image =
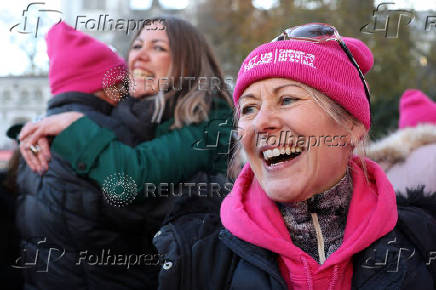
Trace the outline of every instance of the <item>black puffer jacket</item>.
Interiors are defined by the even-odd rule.
[[[159,276],[159,289],[260,289],[265,290],[269,289],[286,290],[287,286],[279,270],[276,254],[239,239],[222,227],[218,212],[211,209],[201,201],[196,203],[186,201],[184,206],[179,207],[179,211],[158,233],[153,241],[159,252],[165,260]],[[389,289],[436,289],[436,193],[429,197],[424,197],[422,189],[408,192],[408,198],[398,198],[399,220],[393,231],[373,243],[364,251],[353,256],[353,272],[352,289],[384,290]]]
[[[17,179],[21,195],[18,197],[17,223],[21,236],[21,256],[15,266],[24,269],[26,289],[75,289],[154,289],[156,285],[159,258],[151,242],[153,236],[159,227],[170,205],[170,198],[153,198],[141,203],[122,208],[112,206],[106,202],[100,189],[91,181],[74,173],[69,163],[52,153],[52,159],[49,165],[49,170],[42,177],[34,173],[22,162]],[[111,117],[112,107],[106,102],[91,95],[79,93],[67,93],[55,96],[49,104],[48,115],[72,110],[82,112],[100,125],[113,131],[123,143],[134,145],[144,140],[144,136],[138,137],[123,122]]]
[[[2,281],[2,288],[4,289],[17,290],[22,289],[22,282],[23,280],[20,272],[11,267],[19,254],[18,240],[19,240],[17,231],[15,227],[15,208],[14,206],[16,194],[13,190],[6,185],[6,181],[8,173],[0,169],[0,226],[2,230],[2,238],[0,242],[0,281]]]

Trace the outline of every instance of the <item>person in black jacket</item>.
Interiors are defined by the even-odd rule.
[[[243,148],[248,161],[238,176],[231,192],[222,202],[219,215],[211,211],[200,201],[180,206],[154,238],[154,244],[165,260],[159,275],[159,289],[431,289],[436,288],[436,194],[424,193],[422,188],[407,192],[407,198],[397,200],[392,185],[379,165],[363,156],[355,155],[370,130],[370,94],[363,74],[369,71],[373,63],[372,53],[366,45],[358,39],[341,37],[334,27],[317,22],[287,29],[270,43],[263,44],[252,51],[244,61],[239,72],[233,97],[237,112],[237,122]]]
[[[8,162],[8,167],[5,169],[0,169],[0,222],[2,230],[4,234],[3,238],[0,243],[0,279],[2,282],[2,287],[6,289],[15,290],[23,289],[23,281],[22,272],[11,267],[19,255],[19,237],[17,229],[15,226],[15,219],[16,209],[15,204],[18,193],[17,189],[16,178],[20,156],[19,149],[15,149]],[[17,140],[17,135],[24,124],[15,124],[7,130],[7,136],[13,140]]]
[[[43,176],[32,171],[22,159],[17,175],[18,193],[16,220],[21,238],[21,253],[16,258],[13,267],[24,271],[25,289],[151,289],[156,287],[156,274],[159,268],[159,257],[151,243],[151,238],[159,226],[169,206],[169,199],[155,198],[147,202],[125,208],[117,208],[105,201],[100,188],[92,181],[76,174],[69,163],[55,153],[51,158],[48,170]],[[50,70],[49,79],[53,96],[48,105],[47,115],[51,115],[75,110],[83,113],[101,126],[114,132],[123,143],[132,146],[153,138],[155,126],[151,121],[154,101],[128,98],[122,100],[119,106],[113,109],[119,99],[107,94],[102,80],[110,69],[124,67],[124,61],[104,44],[68,26],[62,22],[51,29],[47,36],[48,52],[50,60]],[[137,134],[139,124],[142,130],[141,134]],[[116,75],[112,81],[118,81]]]

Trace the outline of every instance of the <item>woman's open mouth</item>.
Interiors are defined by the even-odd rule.
[[[145,70],[137,68],[135,68],[132,73],[133,73],[133,76],[139,78],[143,78],[154,77],[154,74],[152,72]]]
[[[286,146],[267,149],[261,152],[261,154],[265,162],[268,167],[275,167],[290,161],[296,158],[301,155],[305,148],[297,145],[288,145]]]

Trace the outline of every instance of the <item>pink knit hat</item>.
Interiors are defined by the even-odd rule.
[[[429,97],[419,90],[415,89],[407,89],[403,94],[400,100],[399,113],[399,128],[414,127],[420,123],[431,123],[436,124],[436,103],[432,101]]]
[[[99,90],[103,89],[103,79],[108,71],[114,71],[114,67],[119,67],[126,68],[125,61],[116,54],[105,44],[77,30],[63,22],[53,26],[48,33],[46,37],[47,47],[47,51],[49,59],[49,80],[52,94],[54,95],[69,91],[74,91],[86,93],[93,93]],[[111,76],[112,81],[108,86],[116,83],[122,80],[124,76]],[[117,71],[126,71],[118,69]]]
[[[305,84],[323,93],[340,105],[352,115],[362,122],[366,128],[370,129],[370,106],[366,96],[364,86],[356,69],[336,41],[329,41],[321,43],[315,43],[293,40],[286,40],[263,44],[252,51],[245,59],[239,71],[233,97],[236,106],[240,97],[245,89],[253,83],[264,79],[276,77],[288,78]],[[373,64],[373,56],[370,50],[362,41],[352,38],[342,37],[364,74],[369,71]]]

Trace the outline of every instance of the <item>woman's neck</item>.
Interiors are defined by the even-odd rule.
[[[344,176],[333,187],[321,193],[315,195],[305,201],[299,202],[279,203],[278,205],[290,234],[292,240],[294,244],[310,255],[317,261],[322,264],[328,256],[338,249],[341,244],[342,244],[349,204],[351,199],[353,189],[351,176],[348,169]]]

